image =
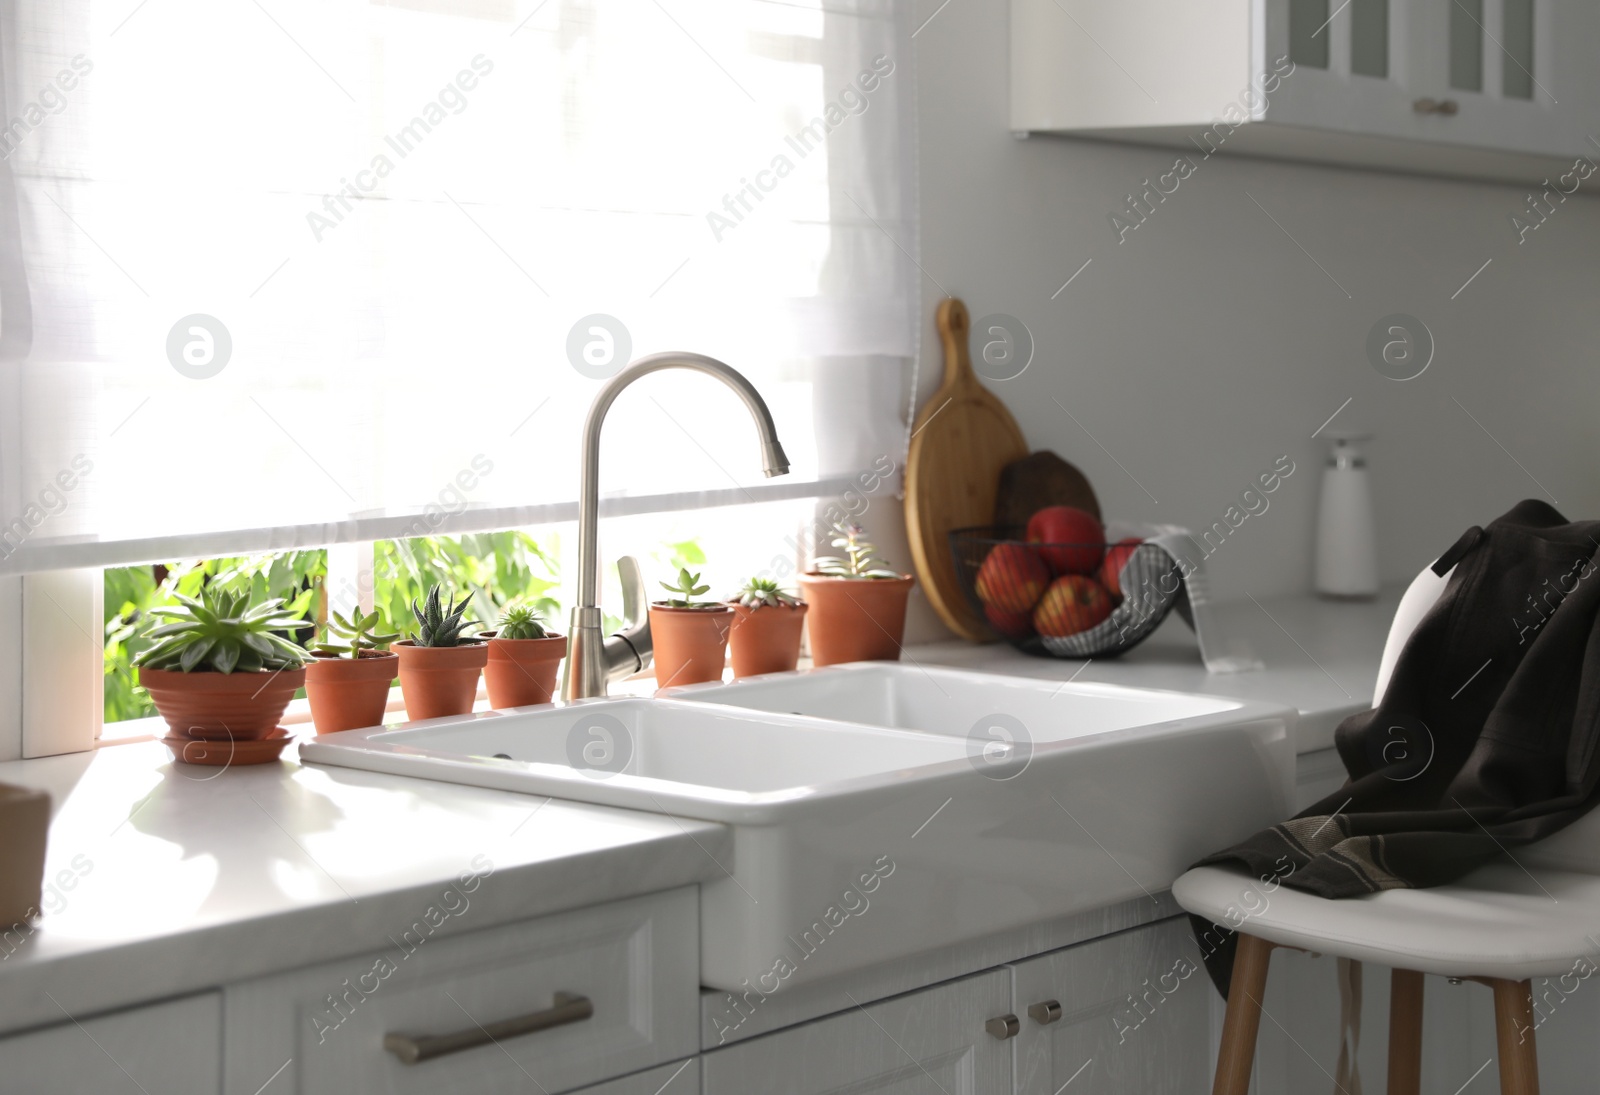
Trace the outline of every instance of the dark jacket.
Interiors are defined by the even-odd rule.
[[[1344,898],[1392,888],[1433,886],[1456,880],[1477,866],[1557,831],[1587,812],[1595,803],[1600,714],[1600,521],[1570,522],[1544,502],[1528,499],[1484,528],[1471,528],[1433,566],[1440,575],[1455,567],[1446,589],[1403,647],[1380,707],[1345,719],[1336,732],[1336,745],[1350,778],[1339,790],[1290,820],[1202,860],[1204,864],[1236,864],[1256,875],[1329,898]],[[1213,977],[1225,988],[1232,947],[1207,955]]]

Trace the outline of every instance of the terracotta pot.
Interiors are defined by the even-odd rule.
[[[262,740],[276,728],[284,710],[306,679],[306,669],[230,673],[202,670],[190,672],[144,668],[139,670],[139,683],[147,689],[159,713],[176,734],[207,740]]]
[[[768,605],[753,607],[733,603],[734,618],[729,639],[730,657],[734,678],[795,670],[798,659],[803,627],[809,605],[802,603],[796,605]]]
[[[382,723],[391,688],[398,669],[398,656],[391,652],[362,651],[359,658],[354,659],[318,653],[306,667],[306,689],[314,725],[319,734],[376,726]]]
[[[484,671],[491,708],[499,709],[547,703],[552,701],[556,685],[558,667],[567,650],[567,641],[564,636],[552,635],[536,639],[507,639],[498,637],[494,632],[488,632],[488,660]]]
[[[411,720],[429,719],[470,713],[474,703],[479,676],[488,659],[488,643],[479,642],[450,647],[419,647],[411,640],[402,640],[391,645],[399,658],[398,671],[407,718]]]
[[[820,666],[857,661],[900,659],[908,595],[916,580],[908,574],[892,579],[854,579],[808,573],[797,578],[805,599],[811,607],[808,619],[809,650],[814,664]]]
[[[660,688],[718,680],[722,677],[728,640],[734,616],[733,610],[723,604],[702,608],[680,608],[654,602],[649,609],[656,679]]]

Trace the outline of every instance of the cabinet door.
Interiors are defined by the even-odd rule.
[[[1011,974],[1002,968],[863,1007],[843,998],[846,1010],[834,1016],[702,1055],[703,1095],[845,1095],[1002,1095],[1012,1090],[1011,1042],[987,1033],[985,1023],[1010,1013]]]
[[[1258,25],[1263,55],[1256,59],[1262,73],[1288,72],[1271,96],[1267,120],[1292,125],[1398,137],[1426,137],[1428,133],[1412,105],[1434,82],[1432,56],[1419,48],[1427,23],[1421,10],[1429,0],[1259,0],[1261,15]]]
[[[97,1095],[153,1095],[157,1092],[196,1095],[220,1091],[222,1048],[221,994],[214,992],[80,1020],[66,1021],[52,1027],[0,1039],[0,1089],[10,1095],[56,1095],[60,1093],[93,1093]]]
[[[1596,154],[1585,138],[1593,119],[1592,62],[1586,54],[1600,25],[1592,4],[1576,0],[1427,0],[1419,6],[1427,21],[1423,43],[1431,76],[1422,96],[1446,107],[1430,120],[1442,139],[1471,145],[1563,155]]]
[[[1583,52],[1600,28],[1596,5],[1578,0],[1259,0],[1262,55],[1256,62],[1268,73],[1285,57],[1295,65],[1272,96],[1267,120],[1293,125],[1503,151],[1565,157],[1596,153],[1585,137],[1599,97],[1593,65]]]
[[[1014,1041],[1017,1095],[1056,1095],[1064,1089],[1084,1095],[1189,1095],[1209,1089],[1210,998],[1214,993],[1186,918],[1179,917],[1030,959],[1014,966],[1014,1012],[1021,1018],[1022,1030]]]

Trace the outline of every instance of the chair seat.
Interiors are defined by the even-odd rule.
[[[1176,900],[1186,911],[1278,944],[1405,969],[1450,976],[1477,976],[1520,980],[1569,972],[1580,955],[1600,964],[1600,875],[1540,868],[1532,875],[1514,863],[1502,862],[1482,867],[1453,884],[1426,889],[1397,889],[1338,901],[1262,882],[1240,869],[1205,866],[1188,871],[1170,888]]]

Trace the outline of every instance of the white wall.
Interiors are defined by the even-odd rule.
[[[1282,453],[1298,466],[1262,516],[1249,519],[1208,562],[1219,597],[1309,590],[1313,514],[1325,444],[1310,435],[1349,397],[1334,426],[1375,430],[1370,452],[1384,578],[1410,577],[1470,524],[1487,522],[1525,496],[1544,496],[1574,519],[1600,512],[1600,430],[1596,251],[1600,244],[1600,201],[1575,196],[1520,246],[1508,216],[1524,209],[1524,190],[1503,186],[1213,156],[1120,245],[1108,217],[1143,180],[1171,168],[1176,151],[1054,138],[1015,139],[1007,129],[1007,31],[1004,4],[989,0],[953,0],[917,35],[924,320],[923,396],[935,387],[941,364],[930,324],[943,290],[966,300],[974,321],[992,312],[1023,319],[1037,341],[1034,363],[1021,377],[991,386],[1008,403],[1034,448],[1051,448],[1087,472],[1108,515],[1208,527]],[[1367,330],[1381,317],[1401,311],[1427,322],[1439,347],[1427,373],[1404,384],[1379,376],[1365,357]],[[1250,200],[1253,195],[1350,294],[1349,298]],[[1093,262],[1056,300],[1050,297],[1087,259]],[[1450,297],[1486,259],[1494,260],[1455,300]]]

